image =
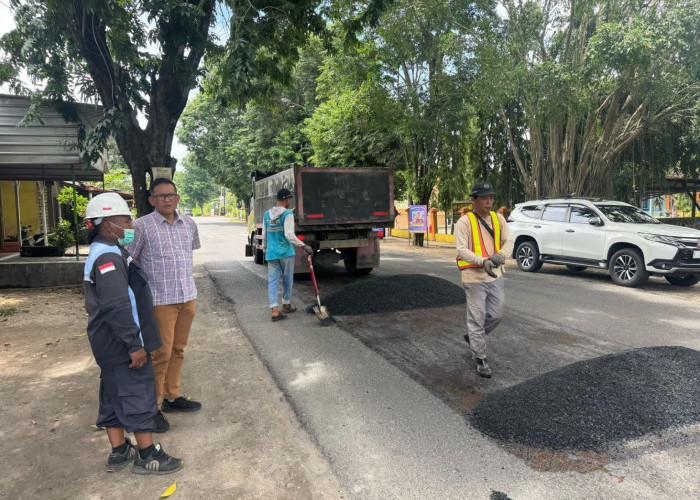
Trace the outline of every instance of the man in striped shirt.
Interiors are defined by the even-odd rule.
[[[148,275],[149,283],[153,296],[154,310],[163,343],[162,347],[152,353],[159,411],[156,417],[156,432],[166,432],[169,428],[169,424],[161,412],[192,412],[201,409],[201,404],[180,395],[180,374],[184,359],[184,353],[195,312],[195,301],[197,294],[193,276],[193,250],[201,248],[197,226],[190,217],[179,215],[176,210],[179,200],[175,184],[169,179],[159,178],[151,184],[149,203],[155,208],[152,213],[134,221],[135,239],[128,249],[132,256],[137,259]]]

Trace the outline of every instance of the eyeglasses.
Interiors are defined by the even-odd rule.
[[[170,201],[174,200],[179,196],[178,193],[164,193],[166,194],[151,195],[152,198],[155,198],[161,201],[167,200]]]

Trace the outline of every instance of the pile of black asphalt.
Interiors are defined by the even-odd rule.
[[[475,409],[469,418],[473,425],[486,435],[505,442],[555,450],[581,450],[603,452],[612,445],[649,434],[700,422],[700,351],[681,347],[653,347],[638,349],[575,363],[506,389],[490,393]]]
[[[357,315],[450,306],[465,303],[465,292],[461,287],[443,279],[426,275],[416,274],[373,277],[350,284],[323,298],[323,303],[332,315],[342,316]]]

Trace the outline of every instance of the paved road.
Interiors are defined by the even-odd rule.
[[[282,322],[270,323],[266,300],[265,268],[244,257],[245,228],[218,218],[198,219],[203,247],[198,256],[260,356],[284,392],[300,420],[332,465],[335,473],[353,498],[464,498],[485,499],[504,494],[515,500],[558,498],[687,498],[700,496],[696,480],[700,458],[700,426],[669,431],[657,436],[641,438],[614,455],[563,453],[508,447],[487,438],[467,423],[465,416],[489,392],[510,386],[571,363],[642,346],[666,344],[700,348],[697,288],[664,294],[668,286],[656,281],[647,290],[633,291],[613,286],[595,271],[581,278],[556,269],[533,275],[513,271],[507,274],[508,306],[505,320],[489,341],[495,372],[493,380],[477,378],[461,337],[464,311],[462,305],[339,317],[337,325],[322,329],[314,315],[299,313]],[[382,267],[364,278],[349,278],[341,273],[328,272],[320,284],[325,295],[399,274],[430,274],[455,287],[458,279],[448,250],[414,254],[389,243],[383,251]],[[309,304],[312,297],[308,280],[295,283],[295,303]]]

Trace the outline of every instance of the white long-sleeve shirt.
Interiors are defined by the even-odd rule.
[[[303,247],[305,244],[298,239],[294,231],[294,217],[287,216],[284,221],[284,235],[288,242],[297,247]],[[276,220],[284,213],[286,209],[280,206],[276,206],[270,209],[270,220]],[[262,235],[263,239],[263,249],[266,250],[267,241],[266,238],[266,229],[264,223]]]

